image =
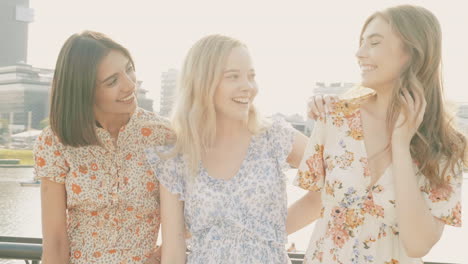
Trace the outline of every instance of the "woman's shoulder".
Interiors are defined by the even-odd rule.
[[[135,129],[138,129],[137,133],[151,142],[158,142],[163,145],[167,144],[175,140],[175,134],[171,127],[170,121],[166,118],[159,115],[155,113],[138,108],[136,115],[136,124]]]
[[[338,101],[332,103],[330,111],[327,114],[332,117],[337,116],[342,116],[347,117],[352,115],[361,108],[361,106],[366,100],[375,95],[375,91],[371,89],[359,86],[352,88],[343,94],[338,97]]]
[[[149,111],[141,108],[137,108],[136,113],[136,118],[140,123],[146,121],[153,121],[163,123],[169,126],[170,122],[167,118],[160,115],[154,112]]]
[[[150,164],[160,168],[173,168],[178,167],[182,168],[185,164],[185,160],[182,154],[177,152],[174,144],[167,144],[165,145],[153,146],[145,148],[145,153],[148,161]]]
[[[64,147],[61,143],[59,139],[53,131],[51,127],[47,126],[48,127],[44,128],[38,136],[36,140],[36,144],[34,145],[45,145],[51,147],[59,148],[63,148]]]
[[[281,114],[278,114],[274,115],[264,119],[262,124],[264,128],[264,130],[275,130],[286,127],[291,127],[290,123],[286,120],[286,116],[285,116]]]
[[[41,138],[48,136],[55,136],[55,135],[51,127],[49,126],[48,126],[43,129],[42,130],[38,137],[38,139]]]

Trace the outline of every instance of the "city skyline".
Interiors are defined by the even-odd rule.
[[[445,78],[447,98],[458,101],[468,101],[468,90],[461,87],[466,84],[466,66],[468,59],[468,33],[458,30],[460,24],[468,24],[468,17],[464,14],[461,1],[451,1],[449,6],[436,0],[380,1],[363,0],[350,2],[329,1],[325,2],[294,1],[289,4],[260,1],[250,2],[242,0],[235,3],[206,0],[196,2],[172,1],[137,1],[131,5],[124,1],[92,1],[66,2],[51,0],[43,1],[31,0],[30,6],[35,10],[35,21],[30,24],[29,35],[28,63],[36,67],[53,68],[59,50],[65,39],[73,33],[88,29],[102,31],[119,41],[131,51],[136,62],[137,78],[143,81],[143,87],[149,91],[147,96],[155,101],[154,109],[159,112],[161,73],[171,68],[180,69],[183,59],[191,45],[206,34],[220,33],[235,37],[245,42],[249,48],[255,64],[260,91],[256,103],[261,112],[268,115],[278,112],[289,114],[305,114],[307,97],[311,96],[315,82],[359,82],[360,74],[354,56],[359,33],[363,22],[373,12],[388,6],[405,3],[421,5],[433,11],[442,25]]]

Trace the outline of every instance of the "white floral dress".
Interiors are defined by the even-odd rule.
[[[372,188],[364,142],[359,104],[364,98],[357,98],[353,100],[342,100],[336,103],[324,119],[317,121],[302,160],[294,183],[305,190],[320,191],[323,205],[321,217],[317,222],[306,253],[304,263],[309,264],[321,263],[332,264],[336,263],[345,264],[353,263],[360,264],[374,263],[384,264],[422,263],[422,260],[408,257],[399,238],[399,230],[396,219],[395,196],[391,165]],[[458,170],[455,175],[446,175],[447,186],[433,189],[424,176],[420,174],[417,175],[421,192],[433,215],[449,225],[461,226],[461,195],[462,171]]]
[[[291,150],[295,130],[287,123],[276,119],[271,126],[264,132],[252,137],[246,156],[237,174],[232,178],[228,180],[217,179],[210,176],[200,164],[200,172],[190,187],[185,177],[186,163],[181,155],[167,159],[161,159],[157,153],[169,151],[171,147],[147,149],[147,155],[148,159],[158,179],[170,192],[179,194],[180,199],[184,201],[184,212],[186,224],[192,236],[188,242],[191,252],[188,256],[187,263],[208,264],[251,264],[281,264],[289,262],[285,247],[287,237],[285,228],[287,209],[286,180],[283,170],[288,166],[286,159]]]

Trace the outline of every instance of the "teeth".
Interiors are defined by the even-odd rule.
[[[362,71],[371,71],[376,69],[378,67],[374,66],[366,65],[362,65],[361,68]]]
[[[124,98],[117,101],[127,101],[133,98],[134,94],[133,93],[127,97]]]
[[[249,98],[233,98],[233,102],[234,101],[238,103],[246,104],[249,103]]]

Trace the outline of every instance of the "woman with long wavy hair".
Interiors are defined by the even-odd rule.
[[[253,102],[258,90],[252,61],[246,46],[236,39],[219,35],[212,35],[201,39],[191,48],[186,58],[181,74],[178,101],[172,121],[172,127],[176,134],[176,142],[173,146],[151,148],[147,152],[149,161],[161,185],[161,207],[163,246],[162,263],[186,263],[185,225],[191,234],[188,244],[190,250],[187,263],[213,264],[254,263],[268,264],[290,262],[285,249],[287,204],[286,197],[286,181],[283,169],[289,165],[298,166],[307,141],[306,137],[279,118],[268,122],[258,116]]]
[[[331,104],[324,117],[318,120],[305,152],[295,182],[300,187],[310,191],[307,195],[290,207],[288,218],[288,233],[292,233],[318,218],[305,258],[305,263],[422,263],[421,259],[441,237],[445,225],[461,226],[461,202],[462,168],[466,161],[466,139],[455,127],[454,120],[444,104],[441,65],[441,29],[437,19],[427,8],[405,5],[390,8],[374,14],[367,19],[361,32],[360,43],[356,56],[362,71],[362,86],[372,88],[372,92],[360,97],[341,99]],[[321,107],[313,104],[314,113]],[[316,214],[317,208],[322,208],[320,216]],[[321,198],[316,199],[318,192]]]

